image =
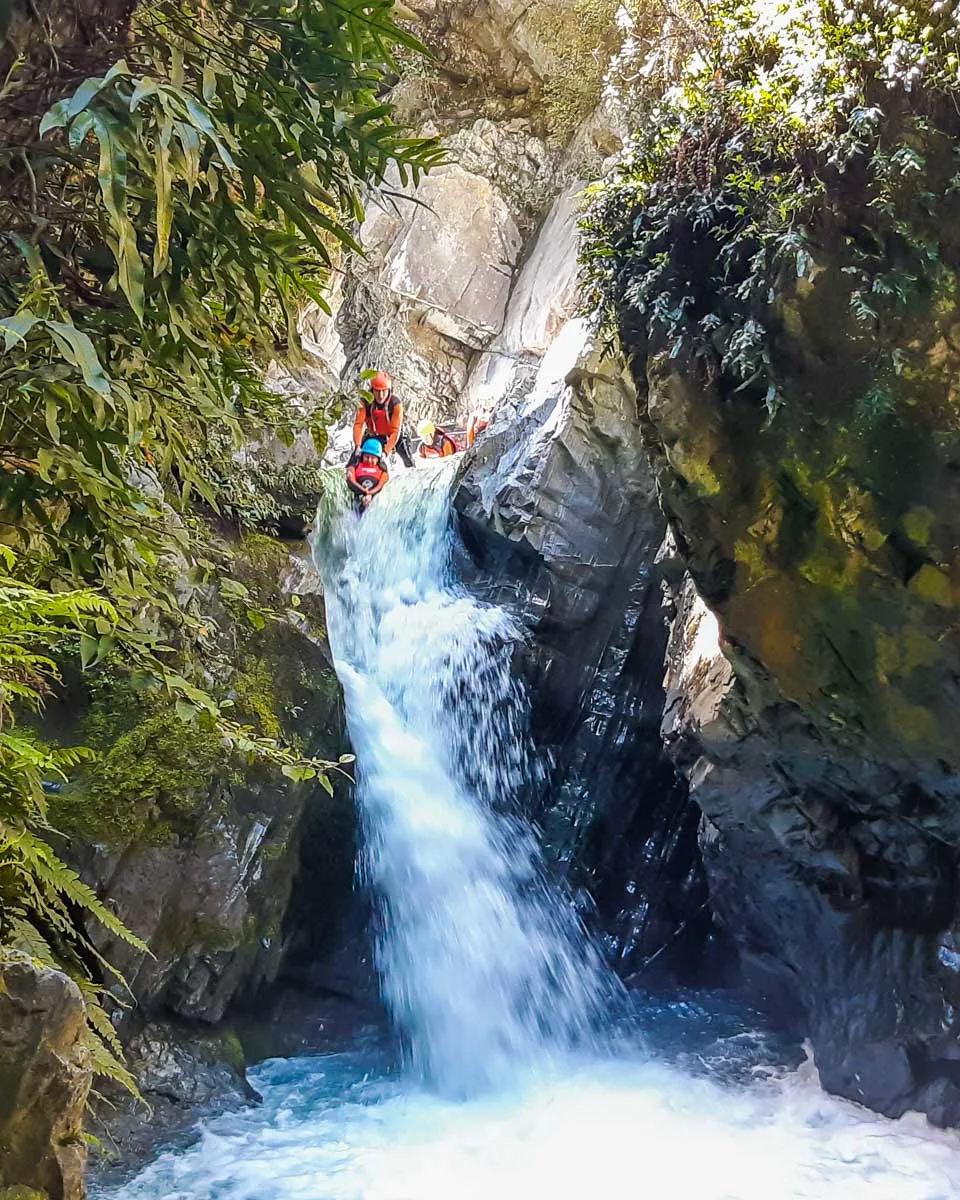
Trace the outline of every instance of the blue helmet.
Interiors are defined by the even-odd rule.
[[[380,441],[374,438],[368,438],[363,443],[361,449],[362,453],[367,454],[374,455],[379,457],[383,452],[383,447]]]

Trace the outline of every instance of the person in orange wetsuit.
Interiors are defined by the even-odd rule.
[[[484,408],[471,414],[468,424],[466,435],[466,443],[468,448],[474,446],[477,438],[478,434],[486,430],[490,422],[491,416],[491,412],[489,408]]]
[[[356,499],[358,509],[361,513],[366,510],[373,498],[383,490],[389,480],[389,473],[383,461],[381,444],[377,438],[368,438],[359,449],[359,456],[356,462],[352,460],[348,463],[346,474],[347,484]]]
[[[431,421],[425,420],[420,423],[417,430],[420,441],[418,449],[418,456],[422,458],[437,458],[446,457],[457,453],[457,447],[453,438],[444,430]]]
[[[357,412],[353,428],[354,455],[351,461],[356,462],[359,458],[362,444],[366,439],[375,438],[381,443],[383,457],[387,456],[396,450],[407,467],[414,467],[414,462],[402,430],[403,404],[394,394],[390,377],[386,372],[377,372],[369,383],[373,401],[362,400]]]

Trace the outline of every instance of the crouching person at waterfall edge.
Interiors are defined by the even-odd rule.
[[[359,459],[362,445],[366,439],[376,439],[380,442],[383,456],[391,454],[396,450],[407,467],[414,467],[414,462],[402,431],[403,405],[399,398],[394,395],[390,376],[384,372],[379,372],[373,376],[370,385],[373,401],[362,399],[356,415],[353,430],[354,453],[351,462],[355,463]]]
[[[362,515],[375,496],[381,492],[389,480],[389,473],[383,460],[381,443],[376,438],[369,438],[360,446],[358,462],[350,461],[347,466],[346,475],[348,486],[355,497],[358,511]]]
[[[420,442],[417,455],[422,458],[436,458],[449,456],[457,453],[457,446],[453,438],[444,430],[431,421],[425,420],[420,423],[417,431]]]
[[[474,446],[478,435],[487,429],[489,425],[491,417],[491,410],[488,408],[484,408],[471,414],[468,424],[466,435],[466,444],[468,448]]]

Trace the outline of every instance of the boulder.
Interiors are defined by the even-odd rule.
[[[83,1136],[83,1115],[93,1076],[85,1039],[84,1001],[76,984],[59,971],[38,967],[23,955],[0,961],[0,1194],[43,1200],[82,1200],[86,1146]]]
[[[392,207],[373,208],[361,228],[361,240],[372,262],[379,263],[378,283],[411,303],[420,302],[427,325],[441,334],[469,346],[482,345],[501,328],[515,264],[521,243],[517,228],[504,199],[487,177],[471,172],[456,164],[438,168],[422,181],[410,199],[398,199]]]
[[[205,1033],[161,1022],[145,1024],[127,1043],[126,1062],[139,1084],[142,1101],[110,1084],[103,1091],[103,1100],[96,1106],[93,1127],[100,1142],[92,1170],[102,1176],[115,1166],[124,1176],[156,1155],[158,1141],[169,1141],[193,1127],[199,1119],[261,1101],[258,1093],[246,1081],[244,1049],[235,1032],[225,1028]]]

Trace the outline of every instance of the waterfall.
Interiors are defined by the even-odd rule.
[[[512,651],[522,634],[507,611],[476,601],[457,585],[452,568],[454,539],[448,495],[454,464],[439,464],[428,472],[403,473],[360,519],[348,512],[316,538],[315,559],[324,583],[330,640],[346,699],[348,727],[357,757],[357,790],[364,832],[363,871],[379,902],[377,957],[383,996],[401,1035],[409,1065],[433,1083],[462,1093],[495,1083],[577,1046],[594,1045],[599,1017],[608,1016],[614,986],[568,903],[550,891],[534,835],[517,811],[518,790],[534,768],[528,736],[526,696],[512,673]]]

